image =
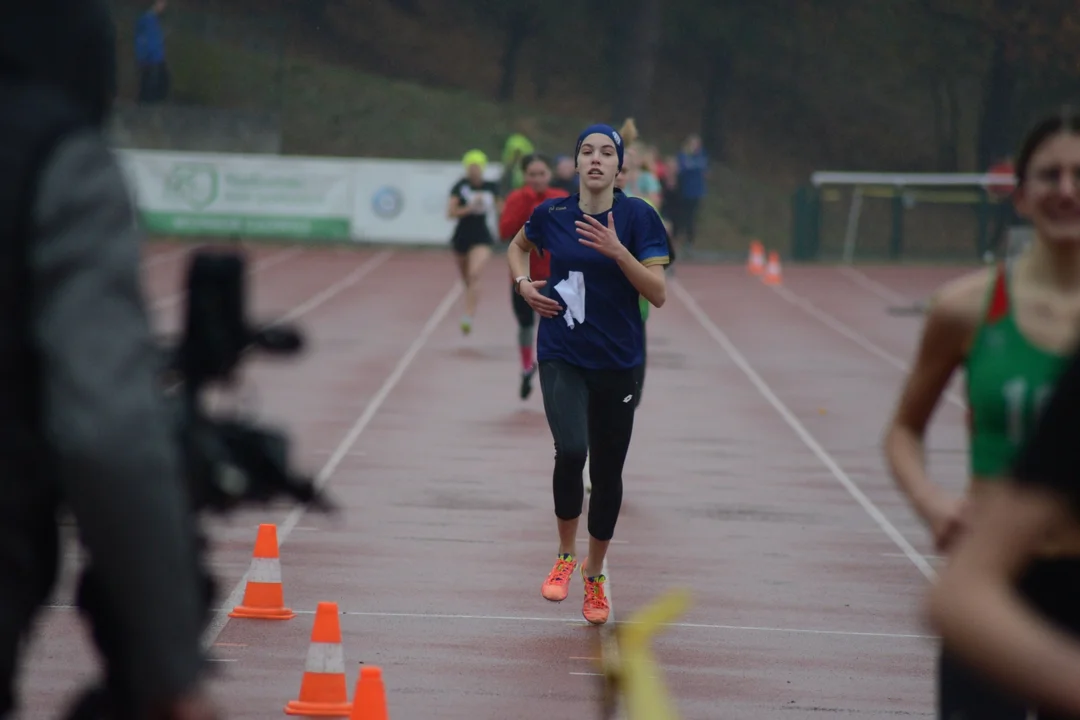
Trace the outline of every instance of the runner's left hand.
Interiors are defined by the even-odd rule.
[[[621,242],[615,230],[614,225],[613,213],[609,211],[606,226],[591,216],[584,216],[584,221],[576,221],[577,230],[583,237],[578,238],[580,243],[596,250],[607,257],[617,260],[627,249]]]

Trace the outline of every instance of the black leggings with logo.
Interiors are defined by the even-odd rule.
[[[573,520],[581,515],[584,500],[583,471],[588,457],[592,486],[587,530],[596,540],[606,541],[612,539],[622,502],[622,471],[630,443],[641,380],[642,366],[626,370],[596,370],[584,369],[559,360],[540,362],[540,381],[546,415],[555,445],[555,465],[553,475],[554,512],[560,520]]]

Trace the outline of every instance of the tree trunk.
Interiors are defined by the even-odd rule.
[[[948,118],[946,140],[946,149],[948,160],[947,170],[951,172],[959,172],[961,164],[961,126],[960,89],[956,77],[950,75],[944,80],[943,84]]]
[[[611,101],[612,121],[617,125],[628,117],[633,117],[644,135],[649,134],[648,113],[662,36],[662,0],[634,0],[621,9],[613,21],[609,60],[612,72],[614,94]]]
[[[499,102],[508,102],[513,100],[516,87],[519,61],[523,45],[533,31],[534,13],[532,7],[521,7],[512,11],[508,16],[501,62],[502,71],[497,96]]]
[[[934,74],[929,78],[934,110],[934,128],[936,152],[935,162],[938,170],[942,172],[957,172],[959,168],[959,101],[955,78],[948,75]]]
[[[984,81],[983,90],[982,107],[978,130],[977,161],[980,170],[984,170],[996,160],[1009,154],[1009,131],[1011,116],[1011,110],[1016,90],[1016,76],[1009,50],[1009,42],[1005,32],[999,30],[994,37],[990,65]]]
[[[734,57],[732,49],[727,43],[718,41],[713,46],[709,68],[709,75],[705,91],[705,101],[701,118],[702,138],[703,144],[711,159],[721,162],[726,161],[726,128],[724,122],[724,113],[730,93],[734,66]]]

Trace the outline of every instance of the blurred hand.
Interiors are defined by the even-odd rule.
[[[528,282],[523,280],[519,284],[519,292],[531,308],[543,317],[548,318],[554,317],[562,311],[562,306],[555,300],[540,293],[539,289],[548,283],[544,280]]]

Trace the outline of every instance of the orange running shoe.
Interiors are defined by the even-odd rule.
[[[572,555],[564,553],[559,555],[557,560],[542,587],[542,596],[548,600],[557,602],[567,599],[569,581],[577,564]]]
[[[587,558],[581,562],[581,573],[585,586],[585,594],[582,613],[585,619],[591,624],[600,625],[607,622],[610,611],[610,607],[605,590],[606,577],[602,574],[591,579],[584,574],[587,562]]]

